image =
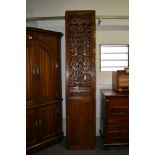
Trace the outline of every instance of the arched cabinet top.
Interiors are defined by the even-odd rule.
[[[49,30],[46,30],[38,28],[30,27],[26,27],[26,31],[30,33],[37,33],[42,34],[46,35],[44,34],[50,35],[54,35],[58,37],[62,37],[63,35],[63,33]]]

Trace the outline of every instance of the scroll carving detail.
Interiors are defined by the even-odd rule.
[[[92,37],[91,32],[91,23],[89,19],[92,17],[89,15],[85,15],[81,16],[80,14],[80,17],[76,16],[73,16],[72,19],[72,24],[70,24],[70,50],[71,54],[70,61],[70,75],[69,79],[70,95],[73,96],[88,96],[90,95],[90,91],[89,90],[91,87],[91,58],[92,60],[91,53],[91,41]],[[78,90],[83,90],[79,92]]]

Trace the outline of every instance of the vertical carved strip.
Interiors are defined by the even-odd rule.
[[[95,60],[96,62],[95,55],[95,11],[89,10],[84,11],[67,11],[65,16],[66,28],[66,109],[67,117],[66,115],[67,128],[66,128],[68,140],[67,139],[67,144],[69,148],[81,149],[86,149],[95,148],[95,136],[96,132],[95,127],[96,95],[96,91]]]
[[[93,50],[94,42],[92,42],[94,35],[93,36],[94,31],[92,31],[92,26],[96,25],[95,24],[93,20],[93,16],[92,12],[90,13],[85,13],[81,14],[81,13],[75,15],[70,14],[68,17],[69,19],[67,24],[69,32],[68,31],[70,38],[68,43],[69,45],[70,58],[69,62],[70,62],[68,71],[69,73],[68,81],[69,93],[70,96],[90,96],[90,94],[92,83],[92,68],[94,67],[94,63],[92,63],[92,59],[94,58],[95,59]]]

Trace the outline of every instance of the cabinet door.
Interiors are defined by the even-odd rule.
[[[40,140],[42,141],[46,141],[44,140],[50,139],[54,137],[58,136],[59,128],[59,119],[58,115],[59,117],[58,103],[53,103],[52,105],[44,106],[40,108],[39,107],[38,113],[39,111],[39,118],[38,116],[39,122],[39,126]]]
[[[42,41],[38,41],[37,48],[37,50],[39,54],[39,65],[38,63],[39,68],[40,84],[39,82],[40,88],[40,95],[39,93],[40,99],[41,104],[43,104],[47,103],[60,97],[60,84],[61,82],[59,74],[60,70],[60,66],[57,59],[58,59],[56,56],[56,52],[54,48],[53,47],[48,45],[48,44],[43,43]]]
[[[26,45],[26,94],[27,106],[29,105],[33,105],[32,94],[32,59],[33,47],[33,43],[29,40],[27,40]]]
[[[33,106],[37,103],[36,102],[37,97],[38,89],[36,89],[37,83],[38,83],[37,78],[37,60],[38,62],[36,47],[36,42],[31,38],[32,39],[27,38],[26,43],[26,104],[27,102],[26,106],[28,107]]]
[[[31,146],[37,142],[37,137],[38,123],[37,118],[36,111],[32,109],[28,110],[26,112],[26,143],[27,147]]]

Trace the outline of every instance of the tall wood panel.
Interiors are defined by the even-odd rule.
[[[96,124],[95,119],[96,121],[96,79],[95,66],[96,59],[95,52],[95,43],[96,45],[95,38],[96,40],[95,34],[96,30],[95,21],[95,10],[83,10],[81,11],[66,11],[65,17],[66,31],[66,109],[67,117],[66,115],[67,123],[67,147],[71,149],[94,149],[95,147]]]
[[[27,38],[26,39],[26,110],[27,108],[26,117],[26,138],[27,154],[55,143],[61,140],[63,136],[62,127],[62,110],[61,77],[61,41],[62,33],[45,30],[41,29],[33,28],[27,28],[26,31]]]

